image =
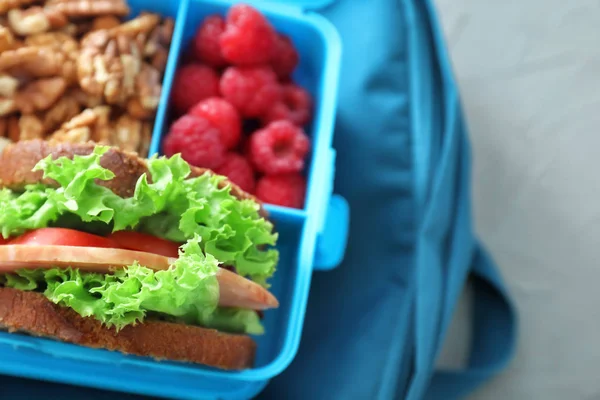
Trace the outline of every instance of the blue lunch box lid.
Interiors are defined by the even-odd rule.
[[[317,10],[332,4],[335,0],[280,0],[255,0],[254,3],[257,4],[271,3],[293,7],[303,10]],[[246,3],[251,3],[254,1],[250,1]]]

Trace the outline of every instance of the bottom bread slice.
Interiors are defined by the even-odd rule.
[[[114,328],[107,328],[98,321],[90,317],[84,318],[69,308],[58,306],[47,299],[43,294],[0,287],[0,327],[11,332],[23,332],[31,335],[52,338],[67,342],[95,348],[101,348],[141,356],[149,356],[155,359],[198,363],[223,369],[234,370],[249,368],[253,365],[257,344],[249,336],[224,333],[211,329],[174,323],[150,320],[134,326],[128,326],[117,332]]]

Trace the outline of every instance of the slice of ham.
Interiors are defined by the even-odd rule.
[[[48,245],[1,245],[0,250],[0,273],[10,273],[20,269],[32,269],[61,267],[65,268],[70,267],[91,272],[110,273],[111,269],[128,267],[135,262],[154,270],[167,270],[175,259],[149,253],[121,249]],[[247,309],[262,310],[272,308],[277,308],[279,304],[275,296],[261,286],[252,281],[220,267],[216,275],[219,283],[219,306],[236,307]]]

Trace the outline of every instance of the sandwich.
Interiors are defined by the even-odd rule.
[[[279,254],[275,247],[278,237],[266,211],[258,200],[221,176],[209,170],[192,167],[179,156],[141,158],[136,154],[93,143],[73,144],[33,140],[6,145],[0,156],[0,328],[11,333],[32,335],[89,347],[177,362],[193,363],[230,371],[253,367],[257,346],[253,336],[263,334],[262,314],[279,306],[278,301],[270,291],[269,281],[276,270]]]

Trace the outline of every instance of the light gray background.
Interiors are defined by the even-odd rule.
[[[600,399],[600,13],[600,0],[436,0],[437,6],[465,107],[474,152],[473,195],[477,231],[499,264],[519,307],[521,325],[518,354],[508,371],[477,392],[470,400],[513,400],[530,399],[559,400]],[[447,342],[443,362],[451,363],[464,347],[464,329],[459,327]]]

